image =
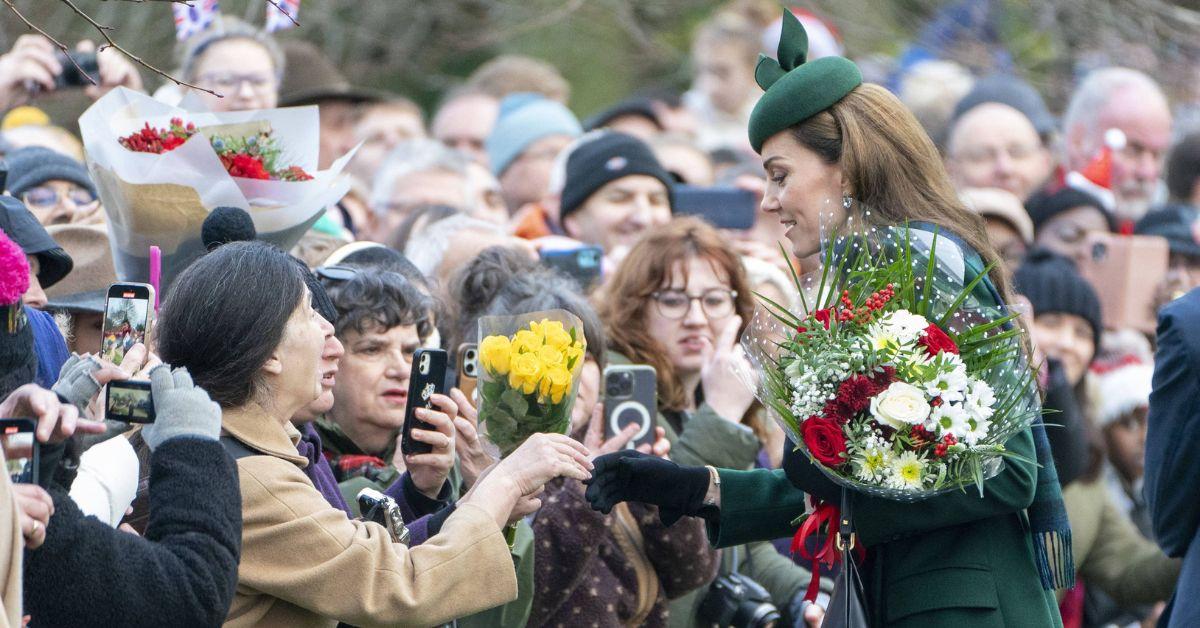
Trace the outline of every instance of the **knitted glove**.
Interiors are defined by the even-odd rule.
[[[222,413],[219,405],[212,401],[204,390],[195,386],[186,368],[178,368],[172,372],[167,365],[159,365],[150,372],[152,398],[156,416],[155,422],[146,425],[142,430],[143,438],[152,451],[164,442],[177,437],[187,437],[211,440],[218,440],[220,434]]]
[[[83,357],[76,353],[72,354],[61,368],[59,379],[52,387],[52,391],[56,393],[60,399],[75,406],[83,413],[91,400],[99,391],[101,386],[92,374],[102,368],[100,361],[94,356]]]
[[[601,456],[594,460],[593,476],[584,495],[593,508],[607,514],[618,502],[629,501],[640,502],[659,506],[661,519],[664,525],[670,526],[683,516],[699,515],[711,478],[709,470],[702,466],[683,466],[671,461],[632,450],[623,450]]]

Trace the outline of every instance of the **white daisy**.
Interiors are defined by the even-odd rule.
[[[906,310],[898,310],[887,315],[879,321],[880,326],[886,329],[890,335],[894,336],[900,344],[908,344],[916,341],[929,324],[925,317],[912,313]]]
[[[991,424],[989,419],[971,417],[967,420],[967,428],[963,433],[960,440],[971,446],[974,446],[987,437]]]
[[[877,447],[871,446],[864,449],[862,453],[852,459],[857,477],[864,481],[877,481],[883,477],[891,465],[893,457],[892,451],[887,447]]]
[[[961,439],[970,428],[968,424],[970,417],[966,410],[962,405],[955,403],[944,403],[933,409],[931,417],[942,434],[952,434],[957,439]]]
[[[894,457],[890,466],[889,483],[892,487],[900,489],[918,489],[923,488],[926,462],[914,452],[907,451]]]
[[[968,388],[964,405],[967,411],[972,417],[983,420],[990,419],[994,412],[996,400],[993,389],[985,382],[974,378]]]
[[[969,381],[965,366],[961,361],[946,360],[940,363],[942,367],[934,378],[925,384],[925,391],[932,397],[941,397],[944,403],[959,402],[964,400]]]

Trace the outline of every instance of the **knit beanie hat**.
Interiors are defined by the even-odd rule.
[[[24,251],[0,230],[0,400],[4,399],[14,390],[20,386],[34,381],[37,374],[37,358],[34,349],[33,331],[23,308],[22,296],[29,286],[29,268]]]
[[[1035,316],[1048,313],[1058,313],[1076,315],[1086,320],[1092,328],[1095,345],[1099,349],[1103,325],[1099,298],[1090,284],[1078,272],[1074,264],[1067,258],[1040,248],[1031,250],[1013,276],[1015,290],[1030,300]]]
[[[1048,109],[1040,93],[1030,84],[1015,77],[1004,75],[993,75],[977,80],[969,92],[956,104],[952,118],[952,123],[968,111],[981,104],[992,102],[1007,105],[1020,112],[1031,122],[1038,134],[1044,136],[1055,131],[1058,123]]]
[[[1035,232],[1039,232],[1043,225],[1056,216],[1071,209],[1082,206],[1093,207],[1105,217],[1111,232],[1115,232],[1117,228],[1115,218],[1094,195],[1074,187],[1067,186],[1053,192],[1041,191],[1034,194],[1026,201],[1025,205],[1033,222]]]
[[[6,158],[9,168],[7,187],[12,195],[19,198],[28,190],[51,180],[61,180],[74,183],[87,190],[94,196],[98,193],[83,164],[62,153],[43,147],[26,147],[8,154]]]
[[[760,153],[764,142],[773,135],[811,117],[835,104],[863,82],[861,72],[854,62],[839,56],[828,56],[808,61],[808,39],[806,31],[795,15],[785,9],[783,13],[781,32],[776,60],[761,54],[755,72],[755,80],[765,92],[754,108],[749,121],[749,139],[754,150]]]
[[[594,139],[586,140],[576,146],[566,158],[564,183],[560,203],[560,219],[564,219],[583,205],[592,194],[611,181],[633,175],[645,175],[653,177],[662,182],[670,196],[674,182],[671,176],[661,165],[649,147],[639,139],[623,133],[602,130]],[[669,203],[673,205],[673,199],[669,197]]]
[[[574,138],[582,134],[582,128],[573,113],[560,103],[533,93],[517,93],[506,96],[502,101],[495,126],[485,142],[492,172],[498,177],[512,162],[533,143],[543,138],[556,135],[564,135]]]
[[[1093,417],[1099,426],[1103,427],[1140,408],[1148,407],[1152,388],[1153,366],[1135,360],[1123,362],[1103,369],[1092,368],[1092,375],[1089,379],[1089,396],[1092,403]]]

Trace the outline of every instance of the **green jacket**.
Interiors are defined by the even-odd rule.
[[[1101,589],[1118,604],[1124,606],[1147,604],[1170,599],[1181,569],[1181,560],[1168,558],[1157,545],[1143,537],[1124,513],[1120,512],[1112,500],[1105,482],[1101,480],[1086,482],[1081,480],[1072,483],[1063,490],[1063,498],[1072,528],[1072,549],[1078,577],[1090,587]]]
[[[748,427],[723,419],[708,404],[703,404],[687,419],[681,434],[677,433],[661,413],[657,416],[658,425],[663,427],[672,446],[670,458],[682,465],[709,465],[722,468],[748,469],[753,466],[762,444]],[[783,611],[807,587],[811,573],[779,553],[768,540],[759,540],[738,549],[738,571],[759,583],[770,592],[773,603]],[[673,628],[690,628],[703,625],[696,614],[698,605],[708,591],[708,587],[701,587],[669,603],[669,625]],[[610,351],[608,358],[610,364],[630,364],[629,360],[622,355]],[[731,560],[722,560],[720,575],[731,572]],[[828,593],[831,585],[827,580],[822,582],[822,589]]]
[[[870,550],[862,568],[867,608],[873,626],[918,627],[1060,627],[1061,623],[1053,593],[1042,589],[1024,511],[1033,501],[1037,470],[1035,464],[1008,459],[1003,470],[985,483],[984,498],[974,491],[952,492],[912,504],[853,494],[857,540]],[[782,470],[721,470],[721,507],[719,523],[709,527],[710,540],[720,548],[794,533],[792,521],[804,511],[804,493],[794,486]],[[805,459],[798,464],[798,480],[821,499],[836,499],[841,490]],[[1029,460],[1035,459],[1032,434],[1027,430],[1006,443],[1010,451]]]

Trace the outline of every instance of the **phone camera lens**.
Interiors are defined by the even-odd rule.
[[[1101,261],[1107,257],[1107,243],[1099,242],[1093,245],[1091,253],[1094,261]]]

